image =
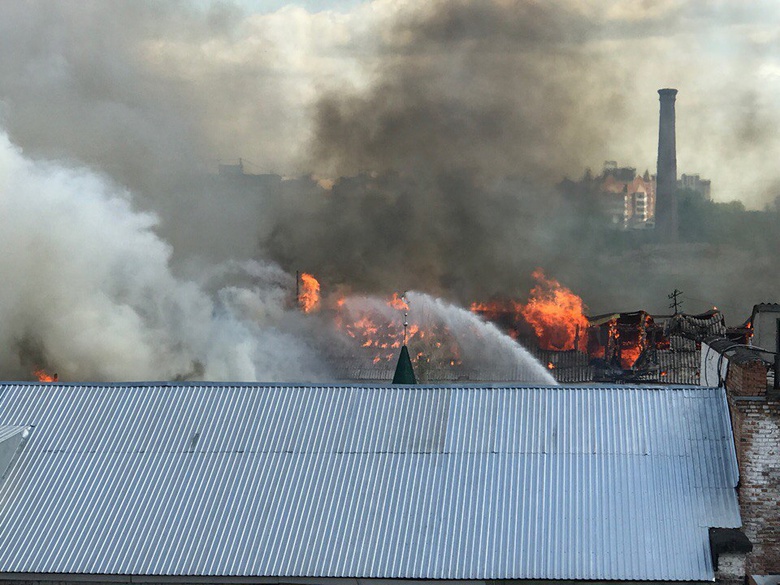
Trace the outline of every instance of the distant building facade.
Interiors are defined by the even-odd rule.
[[[640,175],[635,167],[619,166],[617,161],[609,160],[604,162],[603,170],[598,176],[592,177],[588,174],[580,183],[569,183],[576,186],[574,191],[589,192],[596,197],[605,216],[611,225],[620,230],[647,229],[654,229],[656,222],[657,198],[657,177],[647,170]],[[684,189],[696,192],[705,200],[711,200],[711,180],[702,179],[699,174],[682,174],[676,185],[678,190]]]
[[[655,207],[656,196],[655,177],[650,176],[647,170],[643,176],[638,176],[634,167],[618,167],[616,161],[606,161],[601,175],[597,180],[598,191],[603,197],[604,210],[613,225],[622,229],[645,229],[654,227]]]
[[[682,174],[678,183],[678,189],[684,189],[693,191],[699,194],[704,200],[711,201],[711,180],[707,179],[701,179],[699,174]]]

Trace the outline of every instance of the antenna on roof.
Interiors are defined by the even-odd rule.
[[[674,315],[677,315],[682,307],[683,303],[683,300],[678,300],[678,296],[682,295],[684,293],[675,288],[675,289],[672,293],[668,295],[668,299],[673,300],[669,307],[674,309]]]
[[[404,314],[403,329],[403,345],[407,345],[407,331],[409,323],[408,322],[408,301],[406,297],[405,293],[401,296],[405,306]]]

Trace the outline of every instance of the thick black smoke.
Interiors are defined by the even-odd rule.
[[[463,301],[495,294],[525,293],[534,267],[552,262],[569,264],[554,236],[559,223],[568,221],[565,205],[550,187],[568,171],[581,172],[594,152],[606,151],[612,129],[602,121],[619,114],[624,97],[619,86],[595,93],[590,84],[604,63],[578,49],[583,39],[592,32],[590,24],[559,3],[429,2],[382,25],[379,57],[371,76],[376,81],[367,89],[351,91],[341,88],[323,95],[315,107],[311,166],[323,174],[352,177],[337,180],[317,214],[299,214],[299,203],[279,223],[267,245],[271,254],[288,266],[297,262],[337,281],[372,290],[423,288]]]
[[[625,97],[620,85],[593,92],[593,80],[605,63],[581,50],[581,43],[590,30],[587,22],[559,3],[472,1],[430,2],[390,23],[379,34],[388,41],[380,49],[380,58],[372,74],[376,82],[365,92],[335,91],[320,98],[315,115],[314,165],[335,175],[350,175],[363,170],[382,171],[390,170],[429,174],[477,170],[493,176],[518,175],[528,178],[559,179],[567,170],[580,172],[592,158],[592,152],[606,150],[612,128],[603,120],[620,116]]]

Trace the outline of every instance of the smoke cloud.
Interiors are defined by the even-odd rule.
[[[338,90],[318,100],[315,118],[314,163],[337,175],[349,175],[363,170],[435,173],[475,169],[499,176],[514,174],[533,179],[559,180],[565,170],[579,172],[589,164],[591,152],[605,151],[611,129],[602,120],[618,115],[623,98],[620,85],[595,93],[590,87],[601,60],[577,49],[587,32],[587,24],[560,3],[455,2],[427,2],[424,7],[387,25],[387,43],[373,72],[375,81],[369,89],[351,94]]]
[[[0,265],[5,280],[0,292],[1,345],[0,368],[4,375],[24,379],[36,368],[56,369],[65,380],[135,380],[189,378],[219,380],[318,380],[327,370],[307,342],[304,326],[298,313],[286,310],[292,279],[276,266],[254,262],[227,266],[197,282],[176,278],[169,269],[171,248],[152,231],[156,220],[152,215],[133,211],[128,193],[88,171],[28,160],[2,134],[0,138],[0,240],[4,251]],[[223,285],[227,277],[235,284]]]
[[[345,9],[313,12],[294,6],[255,15],[227,3],[96,1],[63,4],[37,0],[6,5],[0,27],[0,119],[9,136],[2,138],[2,186],[8,283],[0,292],[0,312],[4,317],[2,371],[21,376],[34,364],[53,365],[72,379],[208,378],[213,379],[320,379],[325,375],[322,327],[289,309],[296,269],[320,276],[324,289],[376,293],[418,289],[462,304],[496,295],[524,297],[532,286],[531,273],[538,265],[583,296],[593,312],[643,308],[663,313],[666,293],[680,287],[690,297],[689,311],[721,304],[732,322],[778,290],[772,260],[775,238],[761,246],[709,245],[676,253],[655,249],[641,238],[602,230],[592,201],[567,199],[553,185],[610,159],[653,171],[657,134],[657,87],[678,87],[678,169],[712,178],[714,197],[760,207],[775,200],[780,179],[771,161],[780,156],[777,132],[780,86],[776,31],[765,26],[779,10],[772,2],[628,2],[617,5],[569,0],[547,2],[439,0],[424,3],[375,0]],[[240,156],[247,173],[274,173],[263,177],[214,177],[218,162],[236,164]]]
[[[768,40],[749,28],[751,12],[726,2],[719,10],[706,3],[633,3],[624,10],[567,2],[474,2],[435,1],[386,21],[369,88],[328,92],[316,103],[312,166],[335,176],[371,171],[360,179],[335,183],[328,207],[310,223],[300,217],[298,226],[282,222],[270,249],[283,263],[301,258],[310,266],[329,266],[328,273],[370,288],[421,286],[464,302],[494,294],[522,297],[531,288],[530,273],[540,265],[583,295],[593,312],[643,309],[664,313],[667,292],[683,286],[691,298],[686,309],[703,311],[718,303],[731,313],[733,323],[747,315],[759,291],[773,291],[778,282],[772,274],[747,268],[769,261],[744,238],[731,243],[675,250],[659,249],[646,234],[611,234],[600,225],[594,201],[565,199],[548,187],[565,175],[578,177],[597,153],[630,152],[654,172],[658,117],[657,87],[678,87],[678,168],[683,172],[711,172],[717,197],[717,161],[732,156],[755,162],[749,168],[722,178],[751,191],[745,200],[767,200],[775,171],[764,163],[767,151],[780,152],[780,142],[764,131],[779,111],[755,79],[737,87],[712,80],[705,72],[726,62],[757,72]],[[752,57],[733,61],[704,49],[715,37],[734,54],[742,54],[751,46]],[[695,21],[702,36],[692,40],[689,25]],[[342,251],[343,233],[350,233],[350,250]],[[722,22],[739,22],[729,30]]]

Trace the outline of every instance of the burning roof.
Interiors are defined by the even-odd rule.
[[[345,380],[392,380],[402,347],[406,350],[410,367],[420,381],[516,381],[543,375],[548,382],[635,381],[694,384],[698,382],[699,369],[697,345],[706,334],[726,332],[722,314],[716,310],[697,315],[679,315],[657,319],[645,311],[611,313],[587,317],[585,301],[568,288],[538,269],[532,274],[536,282],[526,300],[508,299],[472,303],[469,312],[419,293],[409,293],[408,297],[395,294],[388,298],[348,295],[321,302],[317,283],[319,317],[332,321],[339,338],[333,347],[332,360],[335,378]]]
[[[563,286],[555,279],[547,278],[541,269],[536,269],[533,274],[536,284],[532,290],[528,302],[521,308],[521,314],[534,329],[542,349],[562,350],[575,349],[585,349],[585,338],[583,334],[589,323],[584,313],[586,309],[583,300],[569,289]]]
[[[330,348],[335,371],[338,379],[359,380],[391,380],[400,350],[406,346],[417,379],[426,382],[446,380],[534,381],[546,384],[555,383],[554,377],[524,348],[495,326],[469,311],[421,293],[409,292],[403,298],[395,294],[389,298],[349,295],[324,304],[333,308],[320,310],[319,317],[328,319],[333,323],[336,336]]]

